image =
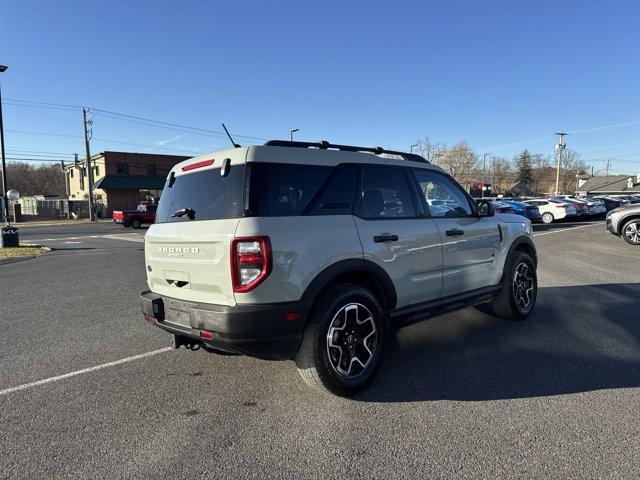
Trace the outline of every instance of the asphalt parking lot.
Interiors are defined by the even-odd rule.
[[[519,324],[500,321],[473,307],[400,330],[388,346],[386,361],[370,389],[351,400],[318,396],[304,386],[292,362],[271,362],[170,349],[170,336],[145,323],[139,311],[138,293],[145,289],[143,233],[110,224],[23,228],[21,238],[55,248],[41,258],[0,266],[0,341],[0,477],[5,478],[411,478],[639,478],[640,459],[640,250],[605,232],[603,221],[536,226],[535,239],[539,254],[539,300],[533,317]]]

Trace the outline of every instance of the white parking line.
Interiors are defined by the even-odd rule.
[[[22,390],[41,385],[62,380],[68,378],[95,371],[119,365],[125,363],[141,359],[173,350],[173,347],[166,347],[160,349],[133,356],[91,367],[60,375],[37,381],[8,388],[0,391],[0,396],[6,395],[12,393]]]
[[[103,238],[121,240],[126,240],[140,242],[144,242],[144,236],[136,233],[124,233],[122,234],[112,234],[92,235],[76,236],[72,237],[56,238],[51,238],[29,239],[30,242],[39,242],[62,241],[88,239]]]
[[[598,223],[592,223],[594,224],[582,225],[578,226],[564,229],[562,228],[555,229],[551,231],[539,233],[534,233],[534,237],[539,236],[562,232],[572,231],[573,230],[583,228],[595,226],[600,226],[602,229],[603,225],[604,224]]]

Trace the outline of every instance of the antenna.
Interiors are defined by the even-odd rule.
[[[239,148],[242,146],[239,144],[235,143],[229,132],[223,122],[222,125],[222,126],[226,133],[234,148]]]

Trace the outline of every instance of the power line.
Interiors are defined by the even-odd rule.
[[[195,151],[155,145],[156,146],[135,143],[118,141],[110,139],[100,138],[93,137],[92,140],[100,141],[110,143],[126,145],[135,146],[159,150],[169,150],[192,154],[197,153],[203,153],[200,151]],[[76,135],[61,134],[49,132],[26,131],[22,130],[5,130],[6,132],[26,134],[37,135],[52,136],[70,138],[83,138],[82,136]]]
[[[596,127],[579,130],[571,131],[567,132],[570,134],[576,134],[589,133],[597,131],[613,129],[628,126],[636,125],[640,125],[640,120],[636,120],[638,121],[633,121],[627,122]]]
[[[125,119],[147,122],[153,124],[148,126],[157,126],[172,127],[191,130],[199,132],[221,136],[227,135],[223,132],[207,129],[157,120],[136,116],[121,113],[102,109],[95,107],[86,107],[90,110],[95,113],[107,114],[118,117],[121,121]],[[22,102],[30,105],[13,104],[16,106],[26,106],[39,105],[46,107],[56,108],[61,107],[75,109],[80,109],[84,107],[78,105],[64,104],[49,102],[43,102],[20,99],[7,98],[6,100],[13,102]],[[250,136],[234,133],[235,137],[244,139],[265,141],[269,139],[260,137]]]
[[[14,106],[45,109],[57,110],[68,111],[72,112],[77,110],[75,109],[63,107],[57,107],[45,105],[25,104],[16,103],[9,101],[7,102],[3,102],[3,105]]]
[[[550,134],[544,136],[532,138],[530,139],[512,143],[508,144],[488,147],[480,148],[476,150],[482,151],[485,150],[497,150],[507,148],[537,141],[542,141],[554,137],[554,135]]]

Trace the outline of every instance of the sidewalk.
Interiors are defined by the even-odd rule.
[[[80,219],[76,220],[56,220],[42,221],[20,222],[11,222],[11,225],[20,228],[24,228],[42,226],[60,225],[77,224],[87,224],[91,222],[87,219]],[[114,221],[110,219],[99,219],[94,223],[110,223]]]

